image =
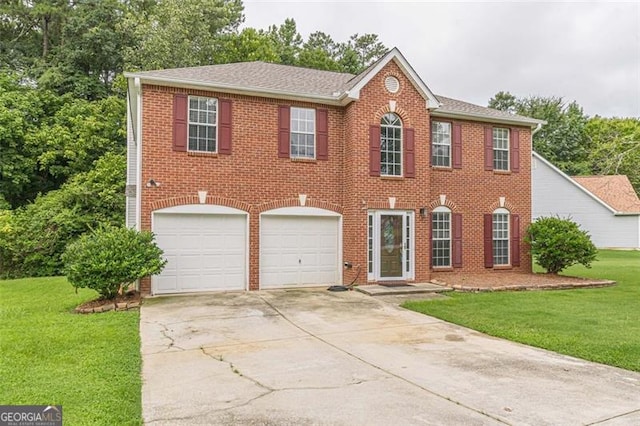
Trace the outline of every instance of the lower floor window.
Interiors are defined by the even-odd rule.
[[[447,211],[434,211],[432,214],[432,267],[447,267],[451,266],[451,214]]]
[[[493,213],[493,265],[509,265],[509,213]]]

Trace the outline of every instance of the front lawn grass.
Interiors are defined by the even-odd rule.
[[[640,251],[608,251],[602,250],[590,270],[578,265],[563,271],[563,275],[611,279],[617,282],[617,286],[594,289],[534,291],[481,293],[450,293],[450,298],[424,301],[408,301],[403,306],[409,309],[426,314],[491,335],[593,361],[640,372]]]
[[[141,398],[139,322],[139,312],[135,310],[86,315],[75,314],[71,311],[81,303],[98,297],[93,290],[81,290],[77,293],[64,277],[0,281],[0,405],[62,405],[64,425],[120,425],[141,424]]]

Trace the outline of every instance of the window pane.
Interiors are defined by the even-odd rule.
[[[217,113],[217,99],[213,98],[190,96],[189,103],[188,150],[194,151],[216,152],[216,139],[217,129],[216,125]]]
[[[315,158],[315,109],[291,107],[290,140],[291,146],[290,153],[290,157],[309,158]]]
[[[509,265],[509,215],[505,213],[493,213],[493,255],[494,265]]]
[[[432,165],[437,166],[450,167],[450,156],[451,134],[451,124],[443,122],[434,122],[432,130]]]
[[[451,263],[450,262],[451,248],[450,231],[451,225],[449,212],[434,212],[432,215],[432,267],[449,267]]]
[[[402,172],[402,131],[401,122],[399,118],[396,114],[388,113],[383,116],[381,123],[381,175],[401,176]]]

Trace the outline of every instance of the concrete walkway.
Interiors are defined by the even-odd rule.
[[[393,304],[355,292],[332,293],[322,290],[277,291],[169,297],[146,300],[141,312],[143,371],[143,418],[150,425],[317,425],[486,425],[503,424],[526,425],[640,425],[640,374],[592,363],[505,341],[402,309]]]

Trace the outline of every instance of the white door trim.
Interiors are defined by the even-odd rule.
[[[369,244],[369,218],[373,216],[372,233],[373,270],[368,272],[367,276],[369,281],[398,281],[413,280],[415,276],[415,215],[414,211],[408,210],[368,210],[367,221],[368,237],[367,244]],[[380,268],[381,259],[380,256],[380,217],[383,215],[395,215],[402,216],[403,220],[402,224],[403,236],[402,269],[403,273],[401,277],[381,277]],[[407,272],[406,257],[406,250],[409,250],[409,269]],[[409,221],[409,228],[407,231],[407,221]],[[368,258],[369,256],[369,247],[368,249]],[[407,245],[407,237],[409,241]],[[367,269],[369,263],[367,261]]]

